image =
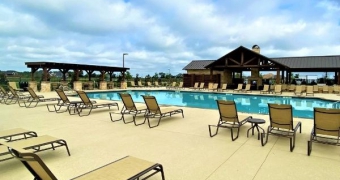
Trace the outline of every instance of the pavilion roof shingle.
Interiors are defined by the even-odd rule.
[[[278,62],[287,66],[292,69],[327,69],[331,68],[332,69],[336,68],[340,68],[340,55],[335,55],[333,56],[314,56],[294,57],[289,57],[269,58],[274,61]]]
[[[192,61],[182,69],[185,70],[202,70],[206,69],[205,66],[206,66],[216,61],[214,60],[194,60]]]

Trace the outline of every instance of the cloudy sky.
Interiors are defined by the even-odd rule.
[[[261,48],[261,54],[270,57],[320,55],[340,55],[340,0],[219,0],[0,0],[0,70],[8,70],[29,71],[24,62],[47,61],[66,63],[81,63],[110,66],[122,66],[122,53],[129,53],[125,58],[125,67],[131,68],[131,74],[152,75],[156,72],[166,72],[170,70],[171,74],[183,73],[182,68],[192,60],[217,59],[227,53],[241,45],[248,48],[257,43]]]

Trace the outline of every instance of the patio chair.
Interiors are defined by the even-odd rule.
[[[11,87],[16,91],[23,91],[23,89],[17,87],[17,86],[16,82],[8,82],[9,86]]]
[[[181,113],[183,118],[184,118],[184,116],[183,109],[173,108],[164,108],[159,106],[155,97],[153,96],[146,96],[142,95],[143,98],[147,107],[147,112],[145,116],[145,117],[143,125],[147,119],[149,128],[153,128],[158,126],[159,125],[162,118],[169,116],[171,117],[173,115]],[[150,123],[150,118],[154,118],[159,117],[158,122],[157,124],[152,126]]]
[[[175,88],[179,89],[183,89],[183,82],[179,82],[179,85]]]
[[[144,86],[141,81],[138,81],[138,87],[144,87]]]
[[[91,101],[87,95],[84,91],[76,91],[80,98],[82,102],[76,107],[78,114],[80,117],[85,116],[89,116],[93,109],[103,108],[108,107],[110,110],[111,106],[117,106],[117,107],[119,111],[119,108],[118,103],[110,101],[111,102],[105,101],[107,102],[99,102]],[[82,114],[82,113],[84,109],[89,109],[89,110],[88,114]]]
[[[302,86],[296,86],[294,94],[297,95],[302,95],[303,94],[302,91]]]
[[[131,87],[139,87],[137,86],[136,86],[134,81],[130,81]]]
[[[319,91],[319,86],[317,85],[313,85],[313,91],[314,93],[318,93]]]
[[[278,84],[280,85],[275,85],[275,88],[273,93],[276,94],[282,94],[282,88],[281,90],[282,86],[283,85]]]
[[[251,89],[251,85],[250,84],[246,84],[246,85],[245,89],[242,89],[242,92],[248,93],[246,92],[251,92],[250,87]]]
[[[215,91],[216,90],[217,92],[218,88],[218,85],[220,84],[216,83],[213,83],[212,87],[209,89],[208,87],[208,90]]]
[[[267,129],[267,133],[262,133],[261,136],[261,143],[263,147],[268,141],[269,134],[270,135],[274,135],[284,137],[286,137],[290,139],[290,149],[291,153],[294,150],[295,146],[296,133],[299,128],[301,134],[301,122],[297,122],[295,126],[294,125],[292,111],[292,106],[290,105],[278,104],[272,104],[268,103],[270,124]],[[266,138],[265,140],[264,142],[264,138]]]
[[[199,85],[199,82],[195,82],[194,86],[189,88],[190,89],[198,89]]]
[[[161,85],[159,85],[158,81],[155,81],[154,84],[155,87],[161,87]]]
[[[13,141],[24,139],[30,138],[33,137],[37,137],[37,133],[33,131],[28,130],[20,128],[13,128],[15,129],[11,129],[0,131],[0,139],[3,139],[8,142]]]
[[[237,91],[238,92],[242,91],[242,88],[243,84],[238,84],[238,86],[236,90],[235,88],[233,92]]]
[[[223,91],[227,91],[227,84],[225,83],[223,84],[222,85],[222,86],[219,90],[223,92]]]
[[[339,86],[338,85],[334,85],[333,88],[333,93],[338,94],[339,94]]]
[[[151,82],[148,81],[147,83],[147,87],[151,87],[149,88],[153,87],[151,83]]]
[[[293,84],[292,83],[289,87],[288,91],[293,91],[294,93],[295,89],[295,85]]]
[[[314,125],[312,129],[310,139],[307,143],[307,151],[308,157],[311,153],[312,149],[312,142],[340,146],[340,109],[317,108],[314,108]]]
[[[142,106],[136,106],[130,94],[126,93],[119,93],[119,95],[121,98],[124,105],[120,113],[121,114],[121,118],[117,120],[113,120],[112,115],[112,114],[116,114],[114,112],[110,112],[110,118],[112,122],[114,122],[122,120],[125,124],[133,122],[137,126],[145,123],[137,124],[135,119],[138,114],[144,114],[144,117],[147,111],[147,109],[146,105]],[[129,122],[126,122],[124,116],[125,114],[133,115],[133,120]]]
[[[56,101],[58,101],[61,99],[57,98],[43,98],[43,96],[39,96],[35,93],[33,89],[29,87],[27,87],[27,89],[29,93],[31,96],[26,103],[25,101],[24,104],[27,109],[28,108],[36,107],[40,101],[41,102]],[[35,105],[33,106],[31,106],[34,101],[35,103]]]
[[[16,91],[10,86],[8,86],[8,88],[10,91],[12,95],[9,97],[5,99],[5,104],[9,105],[10,104],[14,104],[18,102],[19,106],[23,107],[25,107],[20,104],[20,100],[24,100],[25,101],[27,100],[32,96],[28,95],[20,94]]]
[[[143,179],[147,179],[152,176],[160,172],[163,180],[165,179],[164,175],[163,166],[160,164],[148,161],[130,156],[125,156],[127,157],[122,158],[100,167],[81,175],[71,179],[87,179],[87,180],[91,179],[102,180],[106,179],[125,180],[129,180],[140,179],[143,175]],[[56,180],[58,179],[52,172],[38,155],[26,150],[14,147],[9,146],[8,148],[12,156],[19,160],[34,177],[35,180]]]
[[[13,95],[8,93],[7,89],[6,91],[5,88],[2,86],[0,86],[1,97],[0,101],[1,103],[5,103],[8,98],[12,98]]]
[[[267,84],[265,84],[263,88],[264,89],[260,91],[260,95],[261,94],[269,93],[269,85]]]
[[[282,84],[282,91],[287,91],[288,90],[287,87],[288,89],[287,84]]]
[[[175,81],[170,84],[169,85],[168,87],[167,85],[167,89],[177,88],[176,87],[176,82]]]
[[[306,91],[306,96],[310,95],[314,96],[313,86],[307,86]]]
[[[322,88],[322,93],[328,93],[329,91],[329,89],[327,85],[323,85]]]
[[[38,152],[52,149],[54,150],[59,147],[65,146],[66,149],[69,156],[70,156],[70,152],[68,148],[67,143],[65,140],[58,138],[46,135],[35,137],[34,137],[26,139],[15,141],[8,142],[0,141],[0,156],[6,156],[2,160],[1,158],[0,161],[4,161],[12,158],[14,157],[7,157],[8,153],[9,155],[10,153],[8,150],[7,146],[23,149],[29,150],[33,152]]]
[[[205,87],[205,83],[203,82],[201,82],[199,88],[198,86],[198,90],[204,90],[205,89],[204,85]]]
[[[58,95],[60,99],[61,100],[57,102],[59,103],[53,104],[46,104],[48,111],[51,112],[62,113],[68,111],[70,115],[71,115],[75,114],[76,108],[82,102],[81,100],[75,101],[70,101],[65,93],[62,89],[57,89],[55,90]],[[62,107],[66,107],[65,111],[60,111]],[[51,107],[52,105],[54,110],[52,110],[50,109],[50,105]],[[71,113],[72,107],[74,111],[73,114]],[[94,101],[93,103],[95,103]]]
[[[208,125],[210,137],[215,137],[218,133],[219,128],[229,128],[231,131],[231,137],[232,141],[236,140],[237,139],[239,135],[240,127],[245,124],[248,120],[252,118],[252,116],[249,116],[240,121],[239,118],[237,111],[236,105],[234,101],[218,100],[216,100],[217,103],[220,116],[217,125]],[[216,131],[213,135],[212,132],[211,127],[216,127]],[[234,129],[237,129],[237,132],[236,137],[234,137]]]

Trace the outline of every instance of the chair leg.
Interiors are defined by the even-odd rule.
[[[145,113],[145,116],[143,117],[145,117],[143,122],[138,124],[136,122],[136,116],[133,117],[133,121],[135,125],[135,126],[139,126],[140,125],[145,124],[145,123],[147,119],[147,115]]]
[[[237,135],[234,139],[234,135],[233,130],[235,128],[231,128],[231,137],[232,141],[234,141],[238,138],[239,134],[239,131],[240,127],[238,127],[237,130]]]
[[[270,126],[268,126],[267,131],[267,133],[261,133],[261,145],[264,146],[266,145],[268,141],[269,133]],[[265,142],[264,139],[264,138],[266,138]]]
[[[208,125],[209,131],[210,138],[211,137],[213,137],[217,135],[218,134],[219,126],[217,125],[218,126],[212,125]],[[217,127],[216,128],[216,132],[213,134],[211,134],[211,126]]]
[[[160,115],[157,125],[151,126],[149,117],[147,117],[148,123],[149,128],[153,128],[159,126],[162,116],[163,115]]]
[[[310,156],[312,149],[312,141],[307,141],[307,155]]]

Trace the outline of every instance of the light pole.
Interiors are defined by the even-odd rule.
[[[169,81],[168,82],[170,87],[170,81],[171,77],[170,68],[168,69],[169,73]]]
[[[129,54],[127,53],[123,53],[123,69],[124,67],[124,56]]]

